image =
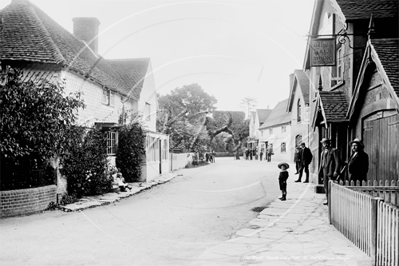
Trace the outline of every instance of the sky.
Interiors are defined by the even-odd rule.
[[[216,110],[231,111],[243,110],[240,103],[243,98],[256,98],[258,109],[272,108],[279,102],[289,97],[289,75],[296,69],[302,69],[314,0],[215,0],[209,1],[139,0],[30,0],[71,33],[73,28],[72,19],[76,17],[97,17],[100,21],[99,46],[99,54],[107,59],[132,58],[150,58],[154,75],[157,92],[162,95],[168,94],[173,89],[194,83],[199,84],[203,90],[217,99]],[[9,4],[10,0],[1,0],[0,9]]]

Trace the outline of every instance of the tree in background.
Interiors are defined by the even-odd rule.
[[[157,131],[170,135],[170,149],[182,149],[186,151],[199,151],[203,149],[203,142],[206,142],[207,137],[204,122],[206,115],[216,109],[214,106],[217,102],[216,98],[208,94],[197,84],[191,84],[175,89],[169,94],[162,96],[158,96],[159,107],[160,111],[158,115],[157,126]]]
[[[225,131],[222,132],[214,137],[211,146],[217,151],[235,151],[242,147],[235,147],[241,142],[242,143],[249,134],[249,123],[248,119],[245,119],[245,113],[241,111],[214,111],[207,127],[212,130],[223,128],[225,127]],[[229,126],[228,123],[229,117],[231,117],[231,123]]]

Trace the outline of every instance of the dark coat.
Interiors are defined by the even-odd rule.
[[[320,169],[322,172],[324,177],[329,177],[329,178],[333,176],[334,172],[338,174],[339,174],[340,166],[340,162],[338,150],[334,148],[329,148],[331,149],[325,149],[321,154]]]
[[[313,156],[309,148],[306,147],[302,149],[301,154],[301,162],[305,165],[309,165],[311,163]]]
[[[362,181],[366,181],[367,179],[367,175],[369,167],[369,159],[368,154],[363,151],[358,151],[356,155],[352,155],[348,163],[348,171],[350,175],[350,180],[354,180],[356,182],[357,180]]]
[[[301,151],[295,151],[294,156],[294,162],[300,162],[301,160]]]

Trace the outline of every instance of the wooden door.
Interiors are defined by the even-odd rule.
[[[399,114],[392,115],[392,112],[380,112],[367,119],[363,123],[363,136],[365,147],[365,151],[369,156],[369,165],[368,180],[387,181],[398,180],[399,166]]]

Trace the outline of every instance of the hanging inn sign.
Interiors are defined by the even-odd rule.
[[[335,66],[336,64],[336,42],[335,38],[320,38],[316,39],[312,39],[311,43],[310,52],[310,58],[311,66],[319,67],[322,66]]]

